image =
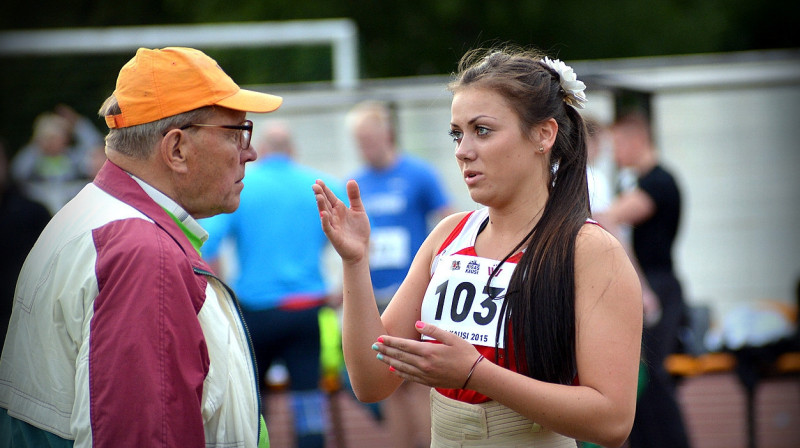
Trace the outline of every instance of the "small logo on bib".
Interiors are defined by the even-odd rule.
[[[497,266],[490,266],[486,269],[488,269],[488,273],[490,277],[494,275],[500,275],[501,271],[502,273],[502,268],[498,269],[497,270]],[[495,272],[496,269],[496,274]]]

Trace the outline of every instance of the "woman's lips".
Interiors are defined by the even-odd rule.
[[[473,185],[476,183],[483,177],[482,174],[476,171],[469,170],[465,170],[463,174],[464,176],[465,183],[469,186]]]

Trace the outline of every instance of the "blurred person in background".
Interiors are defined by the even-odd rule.
[[[295,162],[296,148],[288,125],[280,121],[267,124],[255,143],[259,156],[258,162],[249,166],[247,172],[247,187],[242,193],[239,207],[234,213],[218,215],[201,222],[209,233],[209,239],[204,246],[204,256],[213,265],[219,261],[221,245],[227,238],[233,243],[236,271],[231,283],[240,300],[244,317],[250,331],[257,359],[259,380],[263,382],[267,372],[276,361],[282,361],[288,370],[291,409],[294,417],[294,429],[297,448],[323,448],[329,420],[326,397],[319,385],[321,377],[319,312],[328,304],[339,305],[342,291],[335,291],[327,283],[322,271],[325,251],[328,241],[318,223],[318,213],[314,199],[309,193],[309,187],[318,179],[325,179],[337,192],[343,190],[332,176]]]
[[[414,256],[434,223],[451,213],[448,197],[434,168],[421,159],[401,152],[397,140],[396,118],[389,104],[377,101],[365,101],[354,106],[348,114],[347,121],[363,160],[367,164],[351,178],[359,183],[363,203],[370,219],[370,267],[375,297],[380,313],[384,310],[407,274]],[[409,381],[387,400],[385,410],[396,448],[411,448],[430,445],[429,388]]]
[[[100,170],[105,163],[107,159],[105,152],[105,144],[100,144],[91,149],[88,156],[87,173],[90,180],[94,178]]]
[[[69,106],[61,104],[57,106],[53,112],[42,113],[34,120],[32,140],[14,156],[11,168],[12,177],[24,188],[27,193],[47,206],[51,213],[55,213],[83,187],[93,176],[91,162],[91,153],[94,149],[103,145],[103,137],[88,118],[80,115]]]
[[[41,204],[29,198],[9,175],[8,156],[5,141],[0,138],[0,235],[4,235],[0,241],[0,348],[3,344],[14,300],[15,285],[26,256],[51,218],[49,211]]]
[[[624,226],[630,228],[632,256],[643,278],[645,323],[642,346],[646,383],[638,399],[636,416],[630,438],[631,448],[671,447],[676,448],[688,447],[689,443],[680,407],[676,399],[673,381],[664,366],[664,359],[677,349],[679,329],[686,312],[681,285],[675,273],[672,252],[681,217],[681,193],[674,176],[661,164],[653,141],[649,118],[643,112],[634,111],[621,114],[611,127],[615,161],[619,167],[631,169],[636,176],[636,186],[620,194],[605,212],[596,218],[611,230]]]
[[[586,143],[587,149],[587,176],[591,210],[593,214],[602,213],[609,207],[614,197],[612,183],[607,172],[603,170],[602,161],[606,148],[609,142],[609,132],[605,124],[593,117],[585,115],[584,120],[586,125],[587,139]]]
[[[29,447],[268,447],[266,426],[260,412],[260,396],[251,344],[234,296],[200,257],[200,247],[208,235],[196,220],[237,209],[246,165],[257,157],[250,143],[253,122],[246,120],[247,112],[267,113],[279,108],[282,98],[240,88],[213,59],[196,49],[172,47],[152,50],[141,47],[119,73],[115,90],[98,111],[110,129],[105,141],[108,159],[92,182],[54,216],[30,252],[17,282],[16,298],[0,363],[0,446]]]

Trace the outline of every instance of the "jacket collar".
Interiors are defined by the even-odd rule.
[[[208,266],[200,257],[186,236],[164,209],[149,196],[136,181],[124,170],[110,161],[106,161],[96,176],[93,182],[96,186],[112,196],[133,207],[152,220],[161,228],[171,236],[190,260],[193,266],[209,270]]]

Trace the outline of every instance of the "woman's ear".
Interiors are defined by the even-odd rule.
[[[162,159],[167,167],[174,172],[181,173],[185,173],[188,171],[186,153],[188,141],[183,131],[178,129],[173,129],[166,134],[159,144],[159,155]]]
[[[551,149],[558,133],[558,125],[554,118],[550,118],[535,126],[534,131],[534,143],[537,144],[537,148],[543,148],[545,153],[549,152]]]

